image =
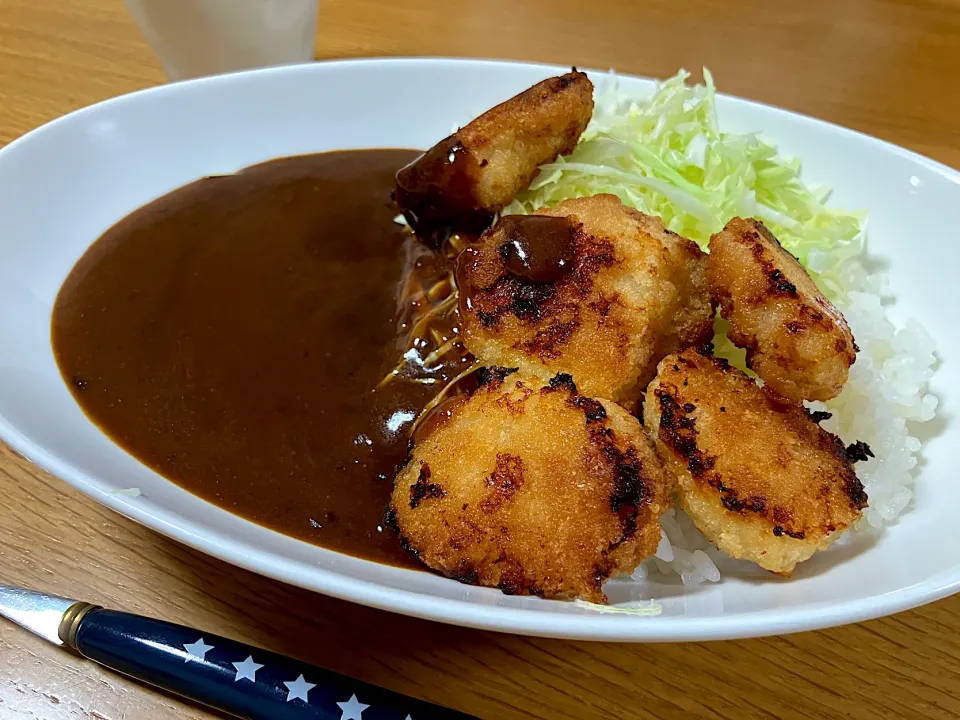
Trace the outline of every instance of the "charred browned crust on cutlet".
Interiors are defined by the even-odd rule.
[[[456,278],[459,296],[460,337],[467,349],[484,363],[519,366],[521,373],[547,379],[556,372],[573,373],[584,396],[609,399],[632,411],[655,372],[658,360],[676,349],[712,338],[714,310],[706,284],[706,257],[693,242],[666,232],[662,221],[629,208],[615,195],[603,194],[567,200],[552,208],[542,208],[532,215],[505,216],[459,258]]]
[[[737,236],[739,243],[749,245],[757,262],[761,264],[771,292],[789,297],[797,298],[797,286],[788,281],[782,271],[775,266],[772,255],[761,241],[761,236],[774,246],[780,252],[789,254],[782,246],[779,241],[760,220],[752,220],[755,229],[741,233]]]
[[[556,359],[582,324],[581,304],[593,293],[595,276],[600,269],[615,265],[613,242],[589,235],[580,223],[575,223],[572,232],[575,254],[575,260],[570,270],[554,282],[533,282],[509,272],[499,251],[498,226],[486,231],[478,246],[466,249],[458,258],[456,278],[460,294],[460,313],[473,315],[484,329],[497,328],[505,317],[511,316],[537,331],[513,346],[528,356],[547,361]],[[616,297],[603,297],[604,308],[597,308],[604,317],[617,301]]]
[[[496,366],[481,367],[477,371],[477,383],[478,387],[484,387],[489,392],[493,392],[499,389],[502,385],[504,380],[512,374],[517,372],[518,368],[507,368]]]
[[[758,373],[776,391],[794,400],[811,399],[825,400],[838,394],[846,377],[846,371],[855,360],[858,349],[844,317],[829,301],[796,258],[786,250],[763,223],[755,219],[734,218],[710,240],[711,253],[708,263],[708,278],[711,293],[720,306],[721,313],[729,322],[728,336],[733,343],[746,350],[747,365]]]
[[[442,466],[448,450],[434,444],[425,455],[414,449],[414,464],[400,476],[387,517],[387,525],[397,531],[404,546],[437,572],[464,583],[494,586],[509,594],[564,595],[553,576],[541,576],[529,553],[536,553],[536,536],[524,536],[528,531],[543,532],[539,526],[530,526],[526,514],[536,507],[536,495],[521,499],[531,481],[527,455],[542,452],[526,442],[495,453],[481,480],[471,480],[466,489],[452,489],[462,478],[459,464],[447,467],[446,479],[438,476],[436,460]],[[603,522],[599,546],[588,544],[576,552],[588,554],[575,560],[565,555],[567,591],[597,601],[603,601],[602,584],[625,558],[652,553],[658,538],[647,538],[658,514],[650,507],[655,501],[659,509],[666,501],[667,476],[638,425],[637,437],[620,435],[602,402],[581,395],[571,375],[559,373],[548,384],[515,379],[512,369],[487,368],[482,381],[470,396],[472,403],[481,402],[482,413],[507,411],[497,418],[540,418],[546,407],[549,414],[560,412],[560,425],[582,438],[576,466],[587,468],[584,480],[602,489],[604,501]],[[540,460],[540,476],[532,478],[538,493],[553,493],[553,485]],[[466,406],[457,404],[440,432],[449,432]],[[408,491],[411,502],[398,509],[395,504]],[[635,442],[644,442],[649,454],[639,453]],[[576,417],[582,418],[583,435],[578,435]],[[431,433],[425,443],[444,443]],[[460,442],[450,445],[450,452],[461,452]],[[499,425],[495,419],[490,428],[497,433]],[[643,543],[635,539],[643,527]],[[517,516],[516,502],[524,502]],[[538,409],[530,408],[535,397]],[[570,490],[562,490],[569,501]],[[596,548],[592,554],[585,547]]]
[[[806,271],[795,257],[785,249],[771,231],[760,220],[751,219],[738,222],[731,221],[725,229],[736,242],[749,248],[767,280],[767,289],[771,294],[794,299],[799,298],[798,287],[789,280],[779,266],[786,262],[792,263],[806,275]],[[798,317],[787,324],[787,329],[794,334],[815,326],[830,331],[834,326],[826,316],[823,307],[816,307],[817,297],[799,307]],[[723,287],[711,284],[711,289],[720,305],[723,313],[731,312],[732,295]],[[746,337],[735,340],[737,344],[750,350],[756,350],[755,338]],[[855,360],[855,353],[858,349],[854,343],[849,352],[850,364]],[[846,342],[836,349],[838,353],[848,351]],[[840,316],[834,308],[833,315]],[[746,345],[740,345],[741,339]]]
[[[490,495],[480,503],[481,510],[488,514],[494,512],[510,500],[524,483],[523,474],[524,470],[522,457],[508,453],[497,453],[495,469],[487,479],[487,485],[490,489]]]
[[[620,518],[622,535],[609,546],[611,551],[633,536],[637,529],[637,518],[644,506],[649,504],[653,496],[652,481],[644,472],[642,464],[634,448],[630,447],[625,453],[616,446],[614,433],[607,418],[606,410],[600,402],[580,395],[572,377],[565,373],[558,373],[548,385],[539,391],[543,394],[561,391],[568,392],[567,404],[583,412],[592,443],[606,461],[614,477],[614,485],[610,497],[610,507]]]
[[[430,482],[431,474],[430,466],[426,462],[421,462],[419,475],[416,483],[410,489],[410,507],[414,509],[419,506],[420,502],[426,498],[436,498],[445,496],[445,490],[438,484]]]
[[[737,489],[737,478],[724,478],[716,469],[718,458],[705,451],[698,443],[697,419],[693,416],[697,409],[693,403],[684,401],[682,390],[675,384],[661,380],[653,394],[659,405],[659,440],[687,462],[687,469],[699,486],[713,488],[718,494],[723,507],[729,511],[764,518],[771,526],[771,532],[776,536],[785,535],[802,540],[810,530],[829,534],[835,527],[810,527],[792,509],[777,506],[769,497],[762,495],[743,496]],[[851,458],[865,453],[859,444],[848,451],[839,437],[821,428],[801,405],[786,401],[765,388],[755,388],[753,380],[721,359],[714,358],[705,351],[700,351],[701,362],[710,362],[720,371],[734,378],[746,388],[762,393],[771,411],[778,413],[801,436],[812,440],[818,450],[833,456],[845,496],[858,511],[867,506],[866,493],[851,464]],[[689,359],[679,356],[673,369],[679,371],[681,365],[696,367]]]
[[[545,80],[487,111],[452,135],[444,139],[398,173],[394,196],[411,226],[422,239],[438,245],[452,232],[476,234],[488,226],[494,215],[511,201],[516,193],[527,187],[538,171],[539,166],[573,150],[593,112],[593,85],[585,74],[574,69],[571,73]]]
[[[583,109],[577,116],[571,115],[571,122],[561,124],[550,123],[550,127],[540,128],[535,137],[549,137],[559,143],[558,149],[553,155],[542,160],[538,164],[554,160],[557,155],[571,153],[593,113],[593,86],[586,74],[573,68],[571,72],[545,79],[484,113],[455,134],[467,151],[477,151],[495,141],[505,125],[516,126],[529,123],[531,118],[542,112],[545,105],[557,102],[558,98],[571,98],[562,100]],[[518,182],[524,187],[530,183],[537,171],[537,166]]]

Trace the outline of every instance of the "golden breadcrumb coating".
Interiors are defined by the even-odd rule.
[[[843,316],[820,291],[800,263],[785,249],[761,222],[751,219],[733,218],[722,231],[712,236],[709,246],[708,277],[710,291],[719,303],[723,317],[729,321],[728,336],[733,343],[747,350],[747,363],[775,393],[792,400],[828,400],[839,394],[846,382],[857,348],[852,334]]]
[[[488,111],[432,148],[397,174],[396,199],[414,230],[425,238],[451,230],[478,233],[488,226],[493,214],[507,205],[519,191],[528,186],[540,165],[572,151],[591,118],[593,109],[593,85],[585,74],[575,70],[562,76],[547,79]]]
[[[584,395],[609,398],[631,410],[655,372],[656,364],[665,354],[686,346],[706,343],[712,336],[713,306],[706,288],[706,257],[693,242],[666,230],[661,220],[624,206],[613,194],[568,200],[527,218],[551,217],[553,226],[539,229],[533,248],[548,256],[567,243],[569,250],[565,268],[548,275],[548,281],[534,281],[517,273],[515,247],[525,232],[517,216],[506,216],[484,234],[480,243],[465,250],[458,259],[457,282],[460,295],[461,338],[469,351],[485,364],[520,368],[522,373],[547,378],[558,372],[571,373]]]
[[[737,558],[748,559],[773,572],[788,576],[797,564],[824,548],[858,519],[868,499],[850,461],[868,450],[862,443],[845,450],[841,441],[812,420],[801,404],[782,399],[723,361],[692,349],[664,358],[647,392],[644,409],[644,424],[656,441],[658,452],[679,479],[678,501],[699,529],[715,546]]]
[[[615,571],[629,572],[656,550],[661,536],[659,516],[666,509],[673,479],[663,468],[638,421],[612,402],[581,396],[569,376],[559,375],[549,383],[494,367],[473,395],[455,398],[425,420],[416,434],[411,457],[396,479],[389,516],[407,546],[428,566],[465,583],[496,587],[509,594],[531,594],[605,602],[601,583]]]

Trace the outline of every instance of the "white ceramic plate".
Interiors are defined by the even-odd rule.
[[[859,541],[821,554],[802,566],[790,582],[727,574],[721,583],[686,589],[677,582],[611,583],[606,586],[613,601],[655,597],[664,607],[660,617],[603,615],[570,603],[506,596],[495,590],[471,587],[424,572],[387,567],[321,549],[252,524],[191,495],[150,470],[118,448],[85,418],[61,379],[50,347],[49,318],[57,290],[75,261],[102,232],[135,208],[200,176],[229,172],[270,158],[342,148],[377,147],[428,147],[460,123],[562,68],[523,64],[449,60],[374,60],[313,64],[241,73],[164,86],[111,100],[59,119],[0,150],[0,437],[27,457],[96,500],[166,535],[237,565],[309,589],[385,609],[451,623],[538,635],[612,640],[701,640],[751,636],[816,628],[875,617],[943,597],[960,588],[960,524],[957,520],[956,465],[948,449],[960,445],[956,415],[958,340],[953,328],[958,308],[955,274],[960,262],[956,233],[960,191],[959,172],[907,151],[845,129],[777,109],[729,97],[718,99],[721,124],[732,131],[760,131],[803,160],[807,179],[835,186],[834,203],[870,211],[870,252],[889,261],[898,302],[892,312],[895,321],[919,317],[936,340],[942,364],[932,386],[941,401],[936,428],[927,441],[914,506],[874,544]],[[624,77],[624,89],[649,90],[651,81]],[[140,487],[143,497],[120,497],[111,491]]]

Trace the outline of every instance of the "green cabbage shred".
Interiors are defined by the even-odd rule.
[[[705,249],[710,236],[736,215],[760,218],[832,298],[844,296],[839,270],[846,259],[861,253],[865,214],[838,210],[824,205],[830,191],[822,187],[808,187],[801,181],[799,161],[779,155],[776,147],[755,134],[734,134],[721,131],[718,124],[713,77],[704,67],[704,84],[688,85],[689,72],[682,70],[668,80],[659,82],[649,98],[622,93],[613,73],[598,91],[592,120],[572,153],[542,167],[533,182],[503,212],[526,214],[571,198],[609,192],[643,213],[660,216],[669,229],[693,240]]]

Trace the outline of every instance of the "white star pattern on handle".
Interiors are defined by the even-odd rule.
[[[288,688],[288,694],[286,702],[290,702],[298,698],[305,702],[308,702],[308,692],[317,685],[306,682],[302,674],[294,681],[284,681],[284,685]]]
[[[189,655],[185,659],[185,663],[195,659],[204,660],[206,653],[215,648],[214,646],[205,644],[204,640],[201,636],[199,640],[191,644],[184,644],[183,646]]]
[[[252,656],[248,656],[248,658],[242,662],[234,662],[230,663],[237,669],[235,683],[242,679],[247,679],[256,682],[256,672],[264,666],[253,661]]]
[[[341,708],[342,712],[341,720],[362,720],[362,712],[370,706],[359,702],[354,693],[348,701],[336,704]]]

